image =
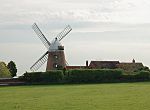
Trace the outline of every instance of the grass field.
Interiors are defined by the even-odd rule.
[[[120,83],[122,84],[116,83],[118,84],[100,84],[78,85],[54,85],[32,86],[26,86],[6,87],[0,87],[0,110],[150,110],[150,83]]]

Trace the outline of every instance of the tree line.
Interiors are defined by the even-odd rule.
[[[7,65],[5,62],[0,62],[0,78],[11,77],[13,77],[17,75],[17,69],[16,65],[14,61],[10,61]]]

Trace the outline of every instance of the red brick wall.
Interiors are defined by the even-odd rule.
[[[58,51],[54,51],[47,53],[49,54],[48,57],[47,66],[46,71],[51,70],[57,70],[59,68],[64,68],[66,65],[65,57],[64,52],[63,50],[56,50]],[[54,67],[57,65],[58,65],[58,67]]]

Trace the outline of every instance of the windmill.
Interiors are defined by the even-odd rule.
[[[38,70],[47,60],[47,64],[46,71],[51,70],[55,70],[60,69],[65,67],[67,63],[65,59],[64,50],[64,46],[62,46],[60,42],[72,29],[69,25],[61,32],[51,41],[53,42],[49,42],[42,32],[39,28],[35,22],[32,26],[33,29],[37,35],[40,39],[47,49],[46,53],[45,53],[32,65],[30,69],[31,71],[35,71]]]

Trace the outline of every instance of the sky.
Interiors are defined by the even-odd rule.
[[[150,61],[149,57],[150,51],[150,11],[150,0],[20,0],[1,0],[0,9],[0,61],[3,61],[7,63],[12,60],[16,63],[18,70],[18,75],[22,75],[25,71],[30,71],[29,69],[35,61],[39,59],[47,50],[32,29],[32,23],[36,22],[48,40],[52,41],[58,33],[62,31],[69,23],[73,30],[63,39],[61,43],[65,46],[65,54],[67,62],[71,65],[85,65],[85,60],[116,60],[122,62],[131,62],[133,58],[138,62],[142,62],[146,66],[150,66]],[[39,71],[45,71],[45,65],[43,65]]]

